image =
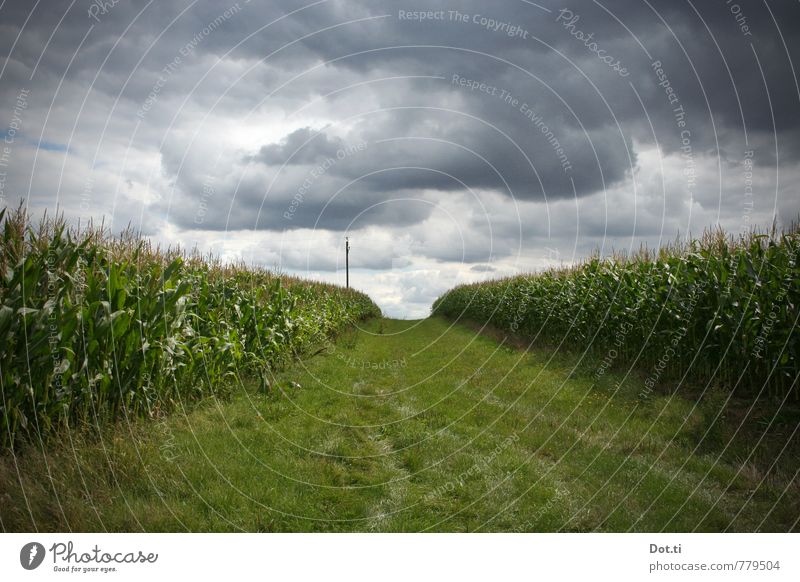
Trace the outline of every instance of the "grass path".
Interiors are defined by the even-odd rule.
[[[342,337],[328,350],[281,373],[267,395],[248,385],[230,402],[208,402],[162,420],[117,427],[99,443],[76,435],[44,454],[34,449],[0,462],[0,515],[4,529],[147,531],[629,531],[796,530],[798,499],[796,442],[784,450],[773,471],[766,471],[780,450],[767,439],[753,452],[758,434],[734,431],[735,421],[717,418],[721,399],[713,396],[699,405],[678,395],[638,399],[641,380],[609,372],[592,388],[594,367],[575,368],[578,357],[519,350],[463,327],[435,318],[419,321],[376,320]]]

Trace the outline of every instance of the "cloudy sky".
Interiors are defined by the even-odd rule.
[[[658,245],[719,224],[733,233],[799,218],[800,88],[794,64],[800,64],[800,3],[711,0],[496,1],[282,0],[161,0],[0,0],[0,204],[14,206],[23,198],[34,214],[59,208],[72,222],[103,219],[115,232],[129,225],[165,245],[177,244],[318,279],[344,283],[344,236],[351,238],[351,281],[394,317],[424,317],[435,298],[452,285],[576,261],[598,248],[602,253]]]

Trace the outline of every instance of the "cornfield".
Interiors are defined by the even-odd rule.
[[[618,254],[605,260],[596,255],[574,267],[456,287],[435,301],[432,312],[452,318],[463,318],[519,334],[529,340],[559,347],[576,347],[594,357],[601,357],[606,367],[623,364],[635,366],[647,375],[640,395],[645,397],[663,380],[669,378],[706,384],[711,383],[741,394],[771,398],[798,398],[798,374],[800,370],[800,334],[797,327],[800,302],[800,231],[794,226],[789,232],[765,234],[752,233],[734,238],[718,230],[706,232],[701,239],[667,246],[656,252],[644,248],[631,256]]]
[[[45,437],[63,426],[90,425],[129,416],[150,417],[186,402],[229,393],[244,376],[258,378],[268,388],[270,371],[286,360],[322,342],[325,338],[351,323],[381,313],[365,294],[322,283],[314,283],[172,250],[164,251],[129,233],[115,239],[100,229],[69,229],[61,218],[44,220],[34,229],[26,212],[0,210],[2,237],[0,296],[0,447],[11,447],[21,438]]]

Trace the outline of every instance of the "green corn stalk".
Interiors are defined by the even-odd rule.
[[[602,260],[596,256],[574,267],[456,287],[437,299],[431,311],[453,319],[463,318],[493,325],[547,345],[564,347],[575,346],[596,356],[605,356],[612,347],[620,364],[633,364],[646,372],[659,369],[659,378],[681,378],[700,383],[711,382],[746,395],[776,398],[799,397],[797,377],[800,373],[800,331],[798,317],[800,301],[800,231],[795,226],[779,236],[754,234],[733,239],[718,231],[705,233],[700,240],[668,246],[654,253],[646,248],[631,256],[616,256]]]
[[[22,209],[9,213],[0,209],[2,244],[0,262],[0,447],[13,447],[18,440],[45,438],[66,426],[93,426],[125,416],[150,417],[190,401],[228,395],[243,373],[263,378],[265,373],[310,348],[327,335],[358,320],[380,314],[378,307],[364,294],[330,285],[314,283],[238,265],[223,265],[213,259],[162,251],[133,236],[114,238],[99,230],[71,231],[60,218],[45,220],[35,229]]]

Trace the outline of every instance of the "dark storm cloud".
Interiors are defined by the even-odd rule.
[[[231,230],[248,229],[281,231],[303,229],[338,230],[353,230],[373,225],[397,228],[419,223],[430,214],[432,206],[428,204],[411,204],[407,202],[418,194],[413,191],[396,191],[394,197],[402,201],[393,203],[392,198],[368,188],[366,184],[335,176],[311,180],[311,173],[324,166],[296,166],[288,168],[277,178],[256,168],[247,171],[243,178],[233,176],[210,181],[203,174],[183,177],[169,198],[160,203],[163,212],[169,212],[170,221],[184,228],[215,230]]]
[[[551,17],[515,2],[494,8],[508,22],[530,32],[531,43],[492,32],[474,24],[432,21],[421,24],[391,18],[369,23],[370,29],[384,32],[378,46],[375,34],[344,34],[344,30],[328,31],[304,43],[326,61],[366,50],[368,54],[340,59],[335,66],[363,70],[425,73],[444,77],[440,82],[417,81],[380,97],[388,106],[401,105],[406,108],[368,118],[362,134],[368,139],[427,138],[375,149],[362,159],[364,174],[374,168],[408,166],[437,168],[441,172],[375,173],[370,179],[373,188],[384,191],[412,188],[461,189],[459,180],[469,187],[510,189],[515,197],[533,199],[569,197],[588,194],[617,184],[636,163],[630,140],[657,141],[665,152],[679,151],[686,143],[679,120],[688,128],[693,156],[707,153],[738,158],[746,147],[761,146],[760,163],[768,163],[774,155],[765,148],[775,129],[788,147],[796,141],[795,90],[785,75],[789,59],[768,13],[753,3],[742,4],[742,11],[756,14],[748,26],[753,47],[728,5],[706,6],[699,16],[688,7],[678,11],[673,3],[656,3],[631,9],[630,3],[605,3],[606,8],[636,33],[636,40],[601,7],[579,4],[569,12],[580,17],[579,26],[624,62],[631,76],[622,79],[608,72],[581,43]],[[477,4],[461,3],[457,8],[465,14],[488,13]],[[375,47],[416,44],[427,45],[374,51]],[[547,42],[566,55],[566,59],[544,50]],[[676,118],[675,107],[682,107],[682,119]],[[790,29],[784,36],[791,40],[797,33]],[[516,106],[497,95],[510,95]],[[756,59],[760,49],[770,58]],[[774,109],[763,106],[769,97]],[[473,85],[486,86],[486,90],[468,88]],[[766,85],[760,81],[763,66]],[[430,44],[451,48],[431,49]],[[354,25],[361,32],[366,23]]]
[[[293,165],[316,162],[330,158],[336,158],[338,150],[343,150],[343,142],[340,138],[330,137],[324,132],[314,132],[309,126],[294,131],[290,134],[279,144],[271,144],[263,146],[256,157],[257,160],[268,165],[288,164]]]

